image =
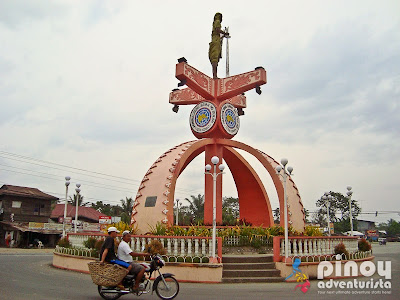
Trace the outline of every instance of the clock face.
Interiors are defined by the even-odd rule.
[[[193,131],[200,133],[204,133],[208,131],[212,128],[215,123],[217,115],[216,113],[216,109],[215,105],[209,102],[201,102],[194,107],[190,115],[190,125]]]
[[[221,122],[226,132],[231,135],[236,135],[239,129],[240,125],[239,117],[237,111],[237,109],[232,105],[228,103],[226,103],[222,106],[221,111]]]

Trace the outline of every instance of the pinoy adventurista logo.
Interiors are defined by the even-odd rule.
[[[298,284],[294,289],[295,291],[298,287],[303,293],[307,293],[310,287],[310,283],[307,277],[307,275],[302,272],[299,267],[301,263],[301,262],[300,258],[295,258],[293,263],[292,266],[293,269],[291,274],[287,277],[286,276],[285,281],[292,277],[293,276],[295,277],[297,282],[302,282],[302,284]]]
[[[375,263],[370,260],[363,261],[358,263],[352,260],[346,261],[341,261],[341,256],[338,254],[335,261],[326,261],[318,263],[317,275],[317,279],[320,279],[317,285],[318,289],[318,294],[350,294],[354,295],[365,294],[372,294],[376,295],[385,294],[391,294],[391,261],[378,261]],[[342,277],[343,278],[357,277],[357,278],[345,280],[337,280]],[[330,277],[337,278],[335,279],[329,278]],[[323,279],[330,279],[328,280],[321,280]]]

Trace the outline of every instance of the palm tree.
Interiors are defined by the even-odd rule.
[[[204,218],[204,195],[198,194],[197,196],[191,195],[191,200],[187,198],[184,199],[189,202],[189,210],[195,218],[196,221],[203,220]]]
[[[129,199],[127,196],[125,200],[121,199],[121,204],[123,212],[128,213],[126,214],[131,214],[133,206],[133,202],[134,202],[131,196]]]
[[[74,194],[73,197],[73,199],[70,195],[68,202],[69,203],[73,205],[74,206],[76,206],[77,200],[78,198],[78,206],[86,206],[92,203],[88,202],[83,202],[83,198],[85,198],[81,195],[79,194]]]
[[[133,204],[134,202],[131,196],[129,199],[127,196],[125,200],[123,199],[119,200],[121,201],[122,210],[121,217],[122,221],[127,222],[125,223],[130,223],[130,219],[133,207]]]

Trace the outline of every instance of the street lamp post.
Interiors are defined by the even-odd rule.
[[[351,197],[353,193],[352,188],[351,186],[347,186],[347,194],[349,198],[349,202],[350,222],[351,236],[353,236],[353,228],[352,211],[352,204]]]
[[[287,260],[288,256],[288,219],[287,204],[287,200],[286,181],[288,176],[291,175],[292,171],[293,171],[293,167],[289,166],[286,168],[287,162],[288,164],[288,159],[282,157],[281,162],[282,166],[278,165],[276,168],[276,173],[281,176],[282,176],[284,184],[284,214],[285,244],[285,261]],[[283,173],[281,174],[282,169]]]
[[[213,173],[210,172],[212,168],[210,164],[207,164],[205,167],[206,172],[204,173],[211,175],[213,178],[213,221],[212,242],[212,258],[215,259],[216,241],[216,183],[218,175],[224,174],[223,171],[225,167],[222,163],[218,167],[221,172],[217,173],[216,167],[219,162],[219,158],[216,156],[211,157],[211,161],[214,166]]]
[[[328,236],[332,235],[331,234],[330,229],[330,214],[329,212],[330,202],[332,199],[332,195],[330,195],[327,191],[322,198],[325,202],[327,210],[327,220],[328,232]]]
[[[81,184],[77,183],[76,186],[77,188],[75,190],[77,194],[76,199],[76,206],[75,223],[75,228],[74,232],[77,233],[78,217],[78,212],[79,202],[80,190],[81,192],[80,188]]]
[[[68,185],[69,187],[71,177],[67,176],[65,178],[66,193],[65,200],[64,212],[63,225],[63,238],[67,237],[66,236],[65,220],[66,218],[67,212],[68,194]]]
[[[176,200],[176,224],[178,227],[179,223],[178,219],[179,217],[179,201],[181,200],[177,199]]]

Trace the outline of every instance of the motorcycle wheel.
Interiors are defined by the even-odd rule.
[[[110,300],[114,300],[119,298],[123,295],[120,293],[108,293],[105,291],[103,291],[103,289],[107,289],[107,287],[105,287],[98,285],[98,292],[103,299]]]
[[[173,277],[164,277],[165,281],[167,285],[166,286],[162,280],[160,280],[155,287],[156,293],[161,299],[172,299],[176,297],[178,295],[179,291],[179,284],[177,280]]]

